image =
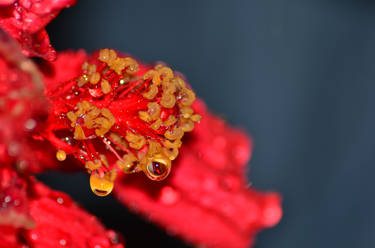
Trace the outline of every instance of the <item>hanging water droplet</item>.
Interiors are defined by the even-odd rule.
[[[113,189],[114,183],[114,181],[106,175],[100,176],[98,173],[94,172],[93,172],[90,177],[90,185],[92,192],[99,196],[106,196],[109,194],[110,194]]]
[[[166,157],[160,154],[159,154],[155,156],[154,156],[153,160],[147,165],[144,171],[147,177],[148,177],[153,180],[157,180],[157,181],[165,179],[169,174],[171,169],[171,161]]]

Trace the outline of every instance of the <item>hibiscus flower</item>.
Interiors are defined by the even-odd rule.
[[[66,194],[52,190],[35,179],[31,174],[53,169],[70,171],[83,170],[89,173],[89,184],[94,194],[104,197],[113,191],[116,198],[130,209],[135,209],[151,221],[193,244],[211,247],[246,247],[253,243],[255,234],[262,229],[276,225],[281,217],[280,196],[275,193],[259,193],[249,186],[246,176],[246,166],[251,156],[251,141],[242,131],[229,127],[225,122],[208,111],[201,99],[197,99],[194,92],[183,75],[175,72],[165,64],[144,63],[129,55],[107,48],[88,55],[84,50],[55,53],[49,42],[44,26],[57,15],[61,8],[70,6],[73,1],[2,1],[0,25],[8,34],[1,32],[0,38],[0,122],[3,126],[0,130],[0,177],[1,181],[0,194],[0,247],[59,247],[69,245],[73,247],[123,247],[117,234],[113,231],[108,231],[93,217],[77,206]],[[46,59],[36,65],[21,53],[20,46],[25,56],[39,56]],[[19,45],[8,36],[15,38]]]

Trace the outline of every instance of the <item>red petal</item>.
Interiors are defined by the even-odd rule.
[[[40,169],[40,162],[46,162],[45,165],[49,164],[47,156],[40,156],[41,151],[45,152],[49,150],[39,141],[30,139],[43,121],[40,121],[47,112],[46,103],[45,99],[42,97],[43,87],[41,80],[41,76],[35,65],[21,53],[17,44],[4,32],[0,30],[0,96],[2,100],[0,107],[0,124],[2,127],[0,131],[0,162],[2,167],[16,165],[20,171],[26,169],[36,171]]]
[[[80,208],[64,193],[52,190],[42,184],[37,182],[32,178],[23,178],[17,177],[16,173],[8,169],[0,169],[0,177],[1,181],[0,190],[0,247],[23,247],[46,248],[61,247],[92,248],[98,247],[107,248],[123,248],[124,246],[120,243],[116,233],[110,230],[106,230],[95,217],[86,212]],[[19,213],[28,218],[17,217],[16,221],[4,223],[3,221],[14,217],[13,211]],[[19,225],[19,220],[33,220],[33,225]]]
[[[49,60],[54,60],[57,54],[50,44],[49,38],[44,28],[51,20],[55,18],[62,8],[70,7],[71,5],[75,3],[75,0],[22,0],[18,1],[0,1],[0,26],[21,44],[24,53],[28,56],[37,56]]]
[[[273,226],[279,222],[282,212],[280,205],[280,195],[273,193],[265,194],[256,192],[253,188],[248,187],[244,167],[250,156],[250,144],[248,138],[240,131],[230,128],[220,119],[207,112],[201,102],[195,106],[198,113],[202,115],[201,122],[186,140],[183,146],[180,157],[176,162],[168,180],[163,182],[146,182],[144,177],[125,176],[122,180],[117,182],[115,188],[115,195],[121,202],[129,207],[138,211],[167,230],[195,244],[212,247],[246,247],[253,242],[255,233],[264,228]]]

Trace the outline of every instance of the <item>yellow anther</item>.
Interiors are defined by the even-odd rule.
[[[83,102],[79,102],[77,105],[80,112],[82,112],[82,114],[88,111],[92,106],[88,101],[81,101]],[[78,115],[78,113],[75,114]]]
[[[150,122],[152,119],[148,113],[144,111],[139,111],[138,114],[139,114],[139,118],[142,120],[146,122]]]
[[[96,84],[99,82],[100,78],[100,74],[98,72],[94,72],[94,73],[90,75],[89,79],[90,83],[95,85]]]
[[[123,138],[123,137],[116,133],[111,132],[109,135],[110,137],[114,142],[115,143],[121,145],[123,147],[127,148],[128,146],[126,142]]]
[[[158,142],[149,140],[148,143],[149,143],[148,152],[148,156],[152,157],[155,154],[157,154],[161,152],[161,146]]]
[[[95,132],[97,136],[99,136],[103,135],[108,132],[112,125],[111,124],[109,120],[103,117],[100,117],[95,119],[95,123],[98,128],[95,129]]]
[[[158,119],[152,124],[149,126],[154,130],[158,130],[160,127],[162,123],[162,121],[160,118]]]
[[[93,171],[99,169],[102,165],[101,161],[100,160],[96,160],[94,161],[89,161],[85,163],[85,168],[86,168],[91,171]]]
[[[181,127],[184,132],[189,132],[193,130],[194,128],[194,123],[193,121],[189,119],[181,118],[182,125]]]
[[[107,48],[99,51],[99,55],[98,59],[103,62],[107,63],[109,66],[117,57],[117,55],[115,51],[111,49],[107,49]]]
[[[107,49],[102,49],[99,51],[99,55],[98,59],[103,62],[107,62],[109,57],[109,49],[105,48]]]
[[[112,124],[113,126],[116,120],[112,113],[111,113],[109,109],[105,108],[104,107],[101,111],[101,114],[108,119],[112,127]]]
[[[169,130],[166,131],[164,135],[167,139],[171,140],[175,140],[180,139],[183,137],[184,132],[183,132],[181,127],[174,127],[173,129]]]
[[[111,91],[111,87],[108,81],[104,79],[101,81],[101,88],[103,93],[106,94],[110,92]]]
[[[178,155],[178,148],[168,148],[164,147],[163,150],[163,154],[165,154],[170,160],[174,160]]]
[[[188,107],[182,107],[180,110],[183,117],[186,118],[186,119],[191,117],[194,112],[192,108]]]
[[[139,71],[139,66],[137,62],[132,58],[128,57],[124,58],[123,60],[125,64],[126,69],[126,73],[130,74],[131,75]]]
[[[80,125],[76,125],[75,128],[74,135],[74,139],[79,140],[83,140],[87,139],[81,126]]]
[[[56,157],[58,161],[64,161],[66,159],[66,155],[65,151],[61,150],[58,150],[56,153]]]
[[[146,72],[143,77],[145,79],[143,80],[152,79],[153,86],[159,86],[161,82],[160,77],[160,76],[159,72],[158,72],[154,70],[150,70]]]
[[[114,70],[118,75],[121,75],[122,74],[122,70],[124,70],[126,66],[126,62],[124,58],[116,58],[111,64],[110,68]]]
[[[100,109],[90,103],[86,101],[83,101],[76,104],[77,109],[78,109],[75,113],[71,111],[67,113],[68,120],[72,121],[71,126],[75,128],[74,134],[74,138],[78,140],[86,139],[83,129],[80,125],[77,124],[77,118],[83,118],[83,123],[87,129],[95,128],[95,133],[99,136],[103,135],[109,131],[114,124],[116,120],[110,111],[106,108]]]
[[[131,173],[135,172],[137,167],[137,163],[136,163],[138,160],[133,153],[129,153],[124,155],[122,160],[117,160],[116,163],[117,166],[126,173]]]
[[[157,86],[153,85],[150,86],[148,91],[142,94],[143,96],[144,97],[149,100],[151,100],[158,94],[158,90]]]
[[[168,67],[164,66],[162,67],[157,69],[158,71],[161,75],[163,79],[163,81],[168,81],[172,79],[174,75],[173,76],[173,71]]]
[[[148,103],[147,108],[148,106],[148,113],[153,121],[154,120],[155,120],[159,118],[160,116],[161,109],[159,104],[155,102],[150,102],[152,103]]]
[[[167,140],[163,143],[166,148],[180,148],[182,144],[181,140],[177,140],[173,142],[172,142],[168,140]]]
[[[172,79],[173,83],[174,81],[178,88],[179,87],[181,89],[186,87],[186,85],[184,81],[180,78],[178,77],[176,77]]]
[[[127,132],[126,137],[125,137],[128,142],[130,147],[135,149],[138,150],[142,148],[145,144],[146,143],[146,139],[141,135],[137,135],[130,132]]]
[[[88,62],[84,62],[81,67],[82,70],[84,71],[88,70],[88,66],[89,66]]]
[[[77,116],[74,114],[75,113],[71,111],[67,113],[67,115],[68,119],[72,122],[71,126],[72,124],[72,127],[74,127],[77,120]]]
[[[184,106],[191,106],[191,105],[195,100],[196,96],[195,98],[195,93],[191,90],[187,88],[184,88],[181,90],[182,96],[181,104]]]
[[[163,93],[160,103],[163,107],[168,108],[173,108],[176,102],[176,99],[174,95],[172,94],[168,94],[170,93],[163,92]]]
[[[172,81],[163,81],[162,85],[163,87],[163,92],[167,94],[174,94],[176,91],[176,83]]]
[[[95,64],[89,64],[87,68],[87,72],[89,76],[90,75],[94,73],[94,71],[95,73],[97,68]]]
[[[195,122],[199,122],[201,118],[202,117],[198,114],[195,114],[191,116],[191,120]]]
[[[167,120],[164,121],[164,125],[166,126],[170,126],[176,123],[177,120],[175,116],[171,115],[169,115]]]

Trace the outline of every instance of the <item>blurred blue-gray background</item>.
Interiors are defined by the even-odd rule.
[[[242,127],[251,134],[255,143],[249,177],[256,189],[279,191],[283,197],[284,216],[280,224],[258,235],[256,248],[375,247],[375,22],[375,2],[362,0],[316,0],[178,1],[173,0],[157,1],[89,1],[79,0],[76,6],[63,11],[48,27],[52,43],[58,50],[83,48],[89,51],[100,48],[111,47],[131,54],[145,61],[162,60],[185,74],[198,95],[205,100],[209,108],[222,116],[233,125]],[[56,188],[67,191],[92,212],[98,215],[107,226],[118,229],[124,233],[129,247],[185,247],[189,246],[136,216],[129,213],[112,199],[106,200],[98,199],[88,192],[87,175],[69,176],[70,185],[66,185],[66,177],[62,178],[55,175],[43,175],[42,179]]]

